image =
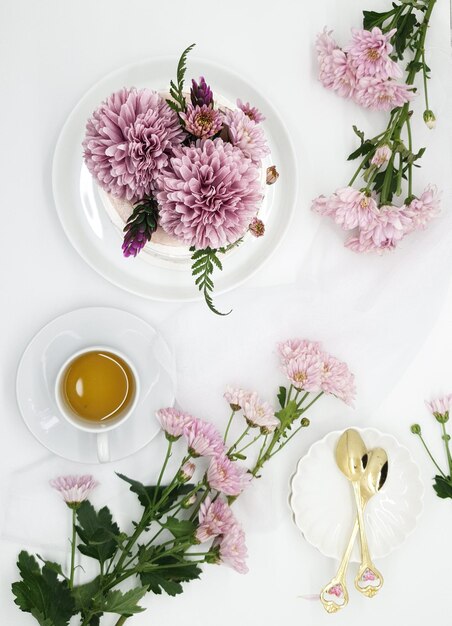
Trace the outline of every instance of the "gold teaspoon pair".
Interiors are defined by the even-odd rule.
[[[342,434],[338,442],[336,450],[336,462],[339,468],[352,484],[354,492],[357,511],[357,515],[347,548],[334,578],[325,586],[320,595],[321,602],[326,610],[330,613],[334,613],[347,605],[349,598],[346,583],[346,573],[352,550],[358,531],[360,532],[361,556],[361,564],[355,579],[355,588],[368,597],[373,597],[383,585],[383,577],[373,564],[369,552],[364,524],[363,512],[368,502],[382,487],[386,480],[388,468],[388,461],[386,453],[381,447],[368,452],[362,439],[357,431],[350,429]]]

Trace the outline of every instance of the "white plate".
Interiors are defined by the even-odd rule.
[[[18,368],[16,385],[17,401],[24,420],[33,435],[49,450],[67,459],[88,463],[97,463],[96,435],[84,432],[73,427],[60,415],[55,401],[54,390],[56,376],[62,364],[72,353],[89,346],[103,344],[126,354],[136,367],[140,381],[140,393],[134,413],[125,423],[109,433],[111,461],[115,461],[135,453],[150,442],[161,429],[154,415],[157,409],[175,404],[175,370],[173,356],[163,338],[146,322],[128,312],[110,308],[94,307],[72,311],[53,320],[37,333],[26,348]]]
[[[84,137],[86,121],[103,100],[113,92],[125,86],[147,87],[160,91],[167,89],[170,79],[174,78],[177,62],[175,58],[156,58],[122,68],[105,77],[91,88],[73,110],[61,132],[55,151],[53,165],[53,189],[57,212],[69,240],[88,264],[105,278],[120,287],[141,296],[163,301],[181,301],[198,299],[201,295],[194,285],[189,266],[183,272],[158,262],[151,266],[149,259],[123,257],[121,247],[121,235],[106,213],[98,187],[83,163],[81,143]],[[294,212],[297,188],[297,175],[294,151],[287,130],[270,103],[246,81],[225,68],[194,58],[188,62],[187,81],[203,74],[215,92],[234,102],[238,98],[250,102],[261,110],[266,117],[264,125],[272,154],[272,160],[280,173],[279,182],[267,188],[262,215],[266,225],[265,236],[258,239],[250,237],[240,246],[232,251],[225,260],[224,270],[215,275],[216,294],[228,291],[249,278],[270,256],[282,240]]]
[[[333,431],[321,440],[313,444],[307,454],[299,462],[292,483],[290,502],[295,522],[308,542],[326,556],[340,560],[350,537],[356,514],[351,484],[335,465],[335,450],[341,431]],[[417,467],[407,448],[399,444],[393,436],[384,434],[373,428],[356,429],[361,435],[368,449],[382,447],[387,452],[389,465],[387,480],[381,491],[370,500],[364,513],[368,541],[371,555],[376,559],[386,556],[401,544],[409,533],[413,530],[422,511],[424,490]],[[356,541],[351,559],[354,563],[360,561],[359,542]]]

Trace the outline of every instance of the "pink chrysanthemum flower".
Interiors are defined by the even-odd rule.
[[[414,198],[404,209],[404,215],[411,220],[411,230],[418,230],[425,229],[430,221],[436,217],[437,217],[440,212],[440,204],[441,196],[435,185],[428,185],[427,187],[419,198]]]
[[[326,26],[323,31],[317,35],[315,47],[317,52],[318,58],[321,59],[325,57],[330,55],[335,49],[339,49],[339,46],[335,40],[331,36],[332,31],[328,31]]]
[[[450,412],[452,407],[452,393],[447,395],[430,401],[426,401],[426,405],[434,417],[440,421],[447,421]]]
[[[378,210],[368,228],[360,231],[358,237],[353,237],[346,241],[345,246],[356,252],[362,252],[375,251],[381,254],[388,250],[393,250],[404,236],[410,231],[410,219],[404,213],[404,207],[390,206],[382,206]]]
[[[264,121],[265,117],[256,107],[252,107],[249,102],[244,103],[239,99],[237,99],[237,107],[244,112],[247,117],[256,123],[260,123]]]
[[[273,407],[267,402],[261,401],[257,393],[255,391],[246,399],[243,408],[244,415],[247,421],[250,426],[260,428],[263,433],[268,433],[273,432],[280,422],[275,416]]]
[[[357,103],[365,108],[376,110],[389,111],[396,107],[400,107],[414,98],[413,87],[393,80],[386,80],[375,77],[364,77],[359,80],[356,87],[354,98]]]
[[[346,187],[337,190],[329,197],[320,196],[314,200],[311,208],[316,212],[333,218],[335,222],[345,230],[351,230],[356,227],[367,228],[373,220],[373,216],[378,209],[374,198],[352,187]]]
[[[321,382],[321,361],[319,355],[311,354],[305,354],[290,360],[283,365],[283,371],[293,386],[297,389],[311,392],[315,391],[319,391]]]
[[[252,393],[244,390],[240,388],[235,388],[228,386],[223,396],[230,406],[232,410],[237,411],[243,408],[246,400]]]
[[[345,49],[348,55],[356,69],[357,78],[366,77],[376,77],[385,80],[389,78],[398,78],[402,76],[402,72],[399,66],[389,57],[394,47],[390,44],[390,40],[396,32],[395,28],[384,34],[379,27],[374,27],[371,31],[362,29],[352,29],[352,41]]]
[[[231,461],[226,455],[218,455],[213,457],[207,471],[207,481],[210,487],[219,491],[229,496],[238,496],[250,481],[252,477],[245,468],[240,466],[235,462]]]
[[[181,128],[177,115],[159,94],[148,89],[124,89],[110,96],[93,114],[87,123],[85,138],[83,142],[85,162],[90,172],[102,188],[116,197],[135,202],[150,194],[155,186],[156,178],[167,164],[173,148],[183,141],[185,134]]]
[[[192,418],[184,427],[183,433],[187,441],[189,452],[193,457],[204,456],[214,456],[222,454],[225,448],[224,442],[219,432],[213,424],[204,421],[197,418]]]
[[[189,104],[185,113],[180,113],[180,116],[184,122],[187,131],[196,137],[204,139],[210,138],[219,132],[223,125],[223,114],[219,111],[214,109],[210,106],[206,105],[199,106],[199,105],[194,106]]]
[[[249,226],[249,230],[254,237],[258,238],[265,234],[265,225],[262,220],[256,217],[254,217]]]
[[[190,246],[200,249],[208,247],[218,248],[238,240],[246,231],[250,222],[259,209],[262,198],[262,191],[259,179],[259,170],[240,150],[218,138],[214,140],[198,140],[195,145],[175,149],[175,155],[170,162],[170,166],[159,180],[159,191],[156,196],[160,206],[160,224],[165,231]]]
[[[200,505],[199,518],[199,525],[196,531],[195,536],[198,542],[203,543],[213,538],[227,533],[237,522],[230,507],[224,501],[218,498],[213,502],[209,497]]]
[[[308,355],[312,355],[318,357],[322,354],[321,343],[303,339],[290,339],[279,343],[277,347],[280,358],[283,365],[288,363],[290,361],[299,358],[303,358]]]
[[[337,190],[330,198],[331,210],[335,212],[332,215],[335,222],[345,230],[350,230],[356,227],[368,228],[378,210],[377,204],[373,196],[369,196],[361,191],[357,190],[352,187],[346,187]]]
[[[352,405],[356,394],[356,389],[354,380],[354,376],[350,371],[347,364],[326,353],[322,356],[321,373],[321,381],[320,388],[326,393],[331,394],[342,400],[348,405]]]
[[[178,439],[184,432],[185,426],[193,419],[193,417],[174,408],[169,407],[161,409],[156,412],[156,416],[160,423],[162,428],[167,436],[174,441]]]
[[[79,504],[88,499],[92,491],[99,483],[94,479],[92,475],[69,475],[67,476],[61,476],[50,481],[50,485],[60,493],[69,508],[78,508]]]
[[[255,163],[259,163],[262,159],[270,153],[263,128],[258,124],[252,120],[240,109],[226,111],[225,116],[225,123],[228,128],[228,135],[231,143],[242,151],[245,156]]]
[[[389,145],[385,144],[378,147],[375,152],[371,160],[371,164],[377,167],[381,167],[387,163],[388,163],[392,155],[392,151]]]
[[[329,55],[319,56],[319,79],[323,86],[336,92],[342,97],[348,98],[353,96],[356,84],[356,76],[347,56],[341,48],[335,48]]]
[[[226,534],[214,540],[214,547],[219,546],[219,558],[221,562],[229,565],[238,572],[244,574],[248,572],[248,568],[246,564],[247,552],[245,541],[245,534],[237,522]]]

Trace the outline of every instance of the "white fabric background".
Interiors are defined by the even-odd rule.
[[[395,254],[382,258],[356,256],[341,247],[344,236],[335,226],[308,211],[311,199],[345,184],[355,167],[344,160],[355,144],[351,124],[370,131],[380,127],[382,120],[323,90],[316,80],[312,40],[327,23],[344,43],[351,25],[359,25],[361,8],[383,9],[390,4],[382,0],[304,3],[293,0],[206,3],[99,0],[60,1],[4,0],[0,7],[0,58],[2,82],[2,206],[4,218],[1,234],[2,336],[0,457],[1,495],[0,624],[25,626],[34,620],[14,607],[9,586],[16,576],[15,556],[22,545],[60,559],[68,530],[66,512],[46,484],[53,475],[88,469],[50,456],[32,437],[22,422],[14,397],[15,372],[21,352],[35,332],[54,316],[80,306],[101,305],[127,309],[159,327],[178,353],[178,403],[189,411],[222,424],[227,417],[221,394],[228,381],[255,388],[270,401],[280,380],[273,348],[276,341],[292,335],[322,340],[326,348],[348,362],[357,375],[358,400],[354,411],[329,398],[312,412],[312,425],[275,463],[236,507],[247,531],[250,573],[244,578],[225,568],[211,567],[178,598],[146,597],[147,612],[133,618],[132,624],[194,625],[201,621],[271,624],[325,624],[333,618],[337,624],[379,624],[383,618],[419,626],[428,620],[440,626],[448,624],[451,540],[441,529],[450,528],[450,503],[438,501],[429,486],[433,471],[408,429],[413,420],[422,420],[428,436],[436,431],[423,406],[423,398],[451,390],[450,372],[452,295],[448,289],[452,258],[450,196],[451,155],[449,13],[446,0],[439,0],[430,33],[430,56],[434,79],[431,88],[431,105],[438,117],[437,131],[429,132],[422,124],[415,127],[415,143],[429,147],[416,178],[416,190],[433,181],[444,190],[444,214],[425,232],[409,237]],[[253,81],[273,101],[293,134],[300,171],[298,208],[287,240],[247,285],[218,299],[219,308],[233,305],[234,312],[225,320],[212,316],[201,303],[180,305],[148,302],[114,288],[90,269],[70,246],[57,220],[51,193],[50,165],[56,138],[69,112],[86,89],[114,68],[155,55],[177,55],[192,40],[198,41],[195,54],[227,66]],[[348,609],[335,618],[325,615],[320,605],[296,598],[301,593],[316,593],[331,576],[336,566],[306,543],[293,524],[287,503],[289,479],[299,458],[313,442],[333,428],[367,424],[392,433],[412,449],[426,483],[426,510],[417,530],[396,553],[379,563],[387,584],[372,602],[353,594]],[[138,455],[113,466],[91,468],[103,483],[93,498],[96,504],[109,503],[124,523],[130,511],[129,494],[112,474],[115,469],[143,479],[155,476],[162,441],[160,437]]]

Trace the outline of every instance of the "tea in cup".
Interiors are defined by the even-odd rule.
[[[137,403],[139,388],[139,381],[135,368],[127,357],[115,349],[103,346],[93,346],[77,352],[67,359],[60,369],[56,379],[55,392],[56,400],[59,410],[69,423],[83,431],[97,433],[97,447],[99,462],[109,461],[109,449],[107,432],[121,425],[130,417]]]

